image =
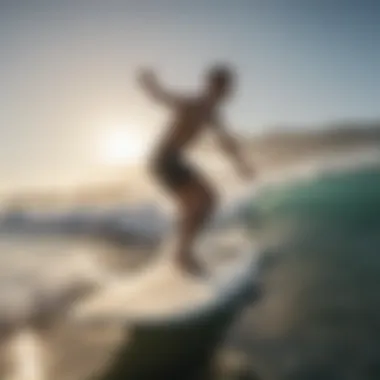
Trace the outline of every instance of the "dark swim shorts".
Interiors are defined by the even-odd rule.
[[[180,153],[174,151],[162,153],[154,159],[153,168],[155,173],[163,183],[167,187],[172,190],[175,190],[186,185],[193,180],[195,175],[193,171],[183,158]]]

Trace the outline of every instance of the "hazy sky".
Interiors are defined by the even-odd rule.
[[[214,61],[225,60],[235,65],[240,75],[238,94],[230,106],[227,114],[232,127],[253,131],[262,131],[272,126],[297,127],[312,127],[316,124],[345,119],[371,119],[379,117],[380,83],[380,2],[376,0],[202,0],[127,0],[121,1],[105,0],[8,0],[0,2],[0,76],[0,179],[4,185],[42,181],[62,181],[84,177],[83,173],[101,163],[102,146],[110,135],[124,129],[138,138],[142,132],[147,142],[152,130],[160,130],[166,114],[150,103],[139,91],[134,80],[136,66],[145,65],[156,68],[164,83],[173,88],[195,90],[199,88],[202,69]]]

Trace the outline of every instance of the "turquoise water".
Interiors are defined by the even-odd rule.
[[[250,325],[251,337],[247,348],[256,360],[262,373],[277,379],[380,379],[380,168],[373,167],[322,175],[311,180],[290,181],[279,186],[269,186],[260,192],[251,209],[253,231],[257,229],[265,236],[262,262],[271,257],[263,275],[263,299],[251,312]]]
[[[302,180],[286,183],[279,186],[269,186],[261,191],[253,206],[254,211],[260,213],[266,220],[290,217],[295,221],[302,223],[307,222],[311,219],[325,223],[327,219],[333,218],[335,222],[345,223],[354,223],[359,229],[362,222],[380,223],[379,213],[380,209],[380,168],[369,168],[348,172],[322,175],[311,180]]]

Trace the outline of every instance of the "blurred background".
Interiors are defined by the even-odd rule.
[[[255,164],[260,178],[283,172],[300,163],[313,163],[317,158],[343,154],[343,162],[355,162],[358,153],[377,157],[380,140],[380,75],[380,3],[369,0],[323,0],[306,2],[301,0],[236,1],[100,0],[19,0],[0,2],[0,208],[0,267],[2,302],[0,313],[4,321],[24,318],[26,299],[66,288],[109,275],[109,271],[131,270],[151,256],[155,246],[165,235],[172,222],[172,204],[150,176],[146,168],[150,151],[170,120],[170,114],[147,99],[136,84],[136,72],[141,67],[152,67],[166,88],[181,93],[195,93],[201,89],[204,69],[216,62],[228,62],[236,68],[238,75],[237,92],[225,109],[226,119]],[[188,154],[203,173],[217,186],[225,202],[238,199],[246,187],[234,172],[232,165],[222,157],[211,135],[206,137]],[[271,379],[286,378],[272,372]]]

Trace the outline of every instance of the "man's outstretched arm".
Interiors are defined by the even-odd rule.
[[[218,121],[213,121],[213,129],[219,142],[221,147],[226,154],[233,160],[240,174],[246,179],[252,179],[255,173],[253,166],[245,155],[241,146],[235,136],[228,132],[224,125]]]
[[[142,70],[139,74],[138,78],[140,83],[145,91],[157,102],[165,105],[171,107],[177,107],[180,102],[180,98],[174,94],[170,93],[161,87],[153,71],[147,70]]]

